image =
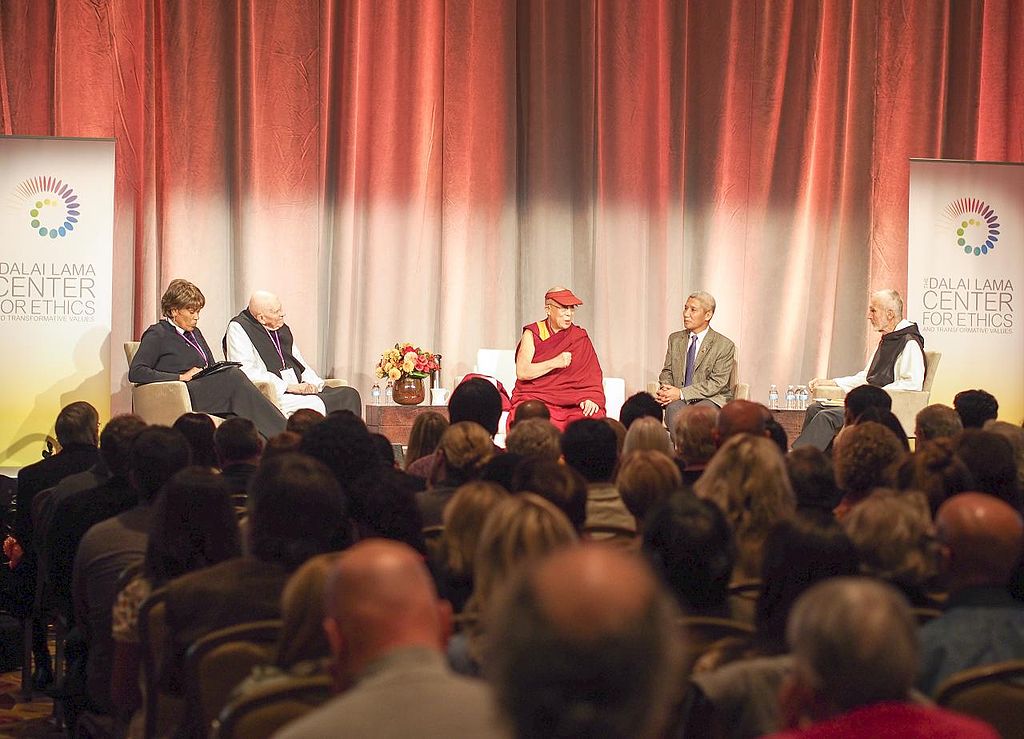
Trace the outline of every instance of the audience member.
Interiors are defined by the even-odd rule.
[[[485,429],[491,438],[498,432],[498,425],[503,411],[501,394],[491,382],[481,377],[473,377],[462,382],[453,391],[448,403],[449,419],[451,424],[467,421],[476,423]]]
[[[293,431],[284,431],[268,439],[264,447],[261,457],[261,461],[265,461],[271,458],[282,454],[299,452],[303,439],[301,435]]]
[[[328,417],[308,430],[304,435],[300,450],[325,465],[333,473],[343,492],[347,493],[350,487],[363,475],[375,473],[384,466],[364,421],[348,411],[331,412]]]
[[[385,468],[398,469],[398,465],[395,456],[394,446],[390,440],[382,434],[374,432],[370,434],[373,443],[377,451],[379,457]]]
[[[739,553],[734,579],[741,580],[755,579],[761,575],[761,547],[768,532],[776,522],[793,514],[796,504],[783,459],[774,443],[765,437],[741,434],[730,438],[715,455],[694,487],[697,496],[710,500],[719,506],[734,529]]]
[[[218,464],[214,441],[215,425],[211,417],[204,413],[194,413],[190,412],[182,415],[173,423],[172,428],[182,433],[187,440],[191,448],[192,464],[199,466],[216,468]]]
[[[325,628],[334,662],[334,671],[347,690],[318,709],[285,727],[277,736],[281,739],[319,738],[333,735],[383,737],[496,737],[501,735],[488,689],[482,683],[450,674],[441,656],[452,625],[449,605],[438,599],[420,555],[398,543],[368,539],[342,554],[327,584]]]
[[[673,705],[681,694],[682,650],[676,623],[679,611],[640,559],[612,549],[594,545],[558,552],[518,580],[493,611],[495,626],[489,652],[493,654],[492,675],[498,702],[516,737],[539,739],[559,737],[650,738],[661,736]]]
[[[950,593],[944,614],[921,627],[921,661],[916,684],[922,692],[931,695],[945,679],[962,670],[1013,659],[1024,659],[1024,605],[1010,596],[1007,586],[1020,559],[1024,545],[1024,529],[1019,512],[1001,500],[981,493],[963,493],[949,499],[939,508],[936,523],[942,558],[942,575]]]
[[[330,648],[324,628],[326,583],[340,556],[339,552],[317,555],[308,560],[288,579],[281,596],[281,628],[272,663],[256,666],[247,678],[235,688],[231,697],[232,701],[268,687],[294,679],[328,675],[330,667]]]
[[[848,510],[865,498],[875,487],[886,487],[891,484],[897,467],[903,461],[905,450],[891,430],[879,423],[867,422],[847,427],[836,437],[834,456],[836,482],[844,496],[836,510],[836,518],[842,518]]]
[[[153,501],[141,572],[130,578],[116,595],[111,615],[111,636],[113,644],[113,659],[111,683],[111,704],[126,721],[131,716],[129,736],[141,736],[145,718],[141,708],[145,704],[139,690],[139,669],[142,653],[139,626],[139,613],[142,604],[152,592],[177,577],[241,555],[239,532],[228,489],[222,478],[207,468],[189,467],[175,474],[160,490]],[[164,715],[162,723],[175,717]]]
[[[628,431],[634,421],[640,418],[649,417],[654,419],[661,425],[664,421],[664,407],[648,392],[638,392],[626,399],[620,409],[619,419]]]
[[[515,410],[514,415],[510,420],[509,425],[510,430],[516,424],[522,421],[533,419],[538,419],[550,421],[550,411],[544,402],[536,399],[523,401]]]
[[[478,541],[473,567],[474,585],[472,594],[464,610],[466,621],[464,629],[452,639],[448,649],[449,662],[458,673],[479,676],[482,663],[483,637],[487,631],[491,603],[501,588],[506,585],[517,570],[538,560],[553,550],[576,543],[577,536],[565,516],[548,501],[529,493],[522,493],[500,501],[487,516]]]
[[[863,414],[871,408],[882,410],[891,411],[892,403],[892,396],[883,388],[868,384],[853,388],[847,393],[844,399],[844,425],[848,426],[857,423]]]
[[[297,434],[304,437],[309,430],[324,420],[325,416],[317,410],[309,408],[303,408],[296,411],[289,416],[286,423],[286,430]]]
[[[733,618],[749,620],[753,611],[730,602],[729,587],[736,558],[736,551],[732,531],[720,509],[712,502],[696,498],[693,494],[680,491],[671,495],[661,504],[652,510],[643,531],[642,550],[651,562],[653,568],[676,599],[685,615]]]
[[[145,555],[153,510],[151,503],[156,494],[179,469],[188,465],[190,450],[186,439],[177,431],[163,427],[149,427],[139,431],[131,442],[128,466],[129,476],[135,496],[117,515],[100,517],[98,510],[107,501],[95,500],[88,510],[81,510],[82,517],[97,521],[82,537],[73,561],[72,596],[76,624],[88,653],[86,668],[86,707],[90,710],[108,714],[113,710],[110,694],[113,657],[111,630],[112,611],[122,572],[127,568],[141,564]],[[73,698],[66,706],[75,704]]]
[[[761,404],[746,400],[739,399],[730,401],[723,406],[718,414],[714,437],[718,447],[723,446],[732,436],[745,433],[755,436],[767,436],[766,424],[771,417],[770,412]]]
[[[422,514],[416,500],[416,494],[421,488],[419,479],[392,468],[382,470],[375,475],[365,477],[351,488],[350,505],[350,515],[359,539],[370,538],[383,538],[402,542],[424,555],[427,551],[423,531],[424,527]]]
[[[531,492],[547,500],[564,513],[577,533],[581,535],[586,525],[588,504],[588,488],[586,479],[572,467],[560,463],[525,460],[516,467],[510,487],[506,488],[511,492]]]
[[[671,458],[673,451],[672,443],[669,435],[662,422],[652,417],[644,417],[636,420],[627,432],[620,457],[624,457],[633,452],[643,450],[653,450],[661,452]]]
[[[68,624],[74,623],[71,593],[71,580],[73,561],[81,539],[92,525],[136,505],[138,495],[129,482],[129,465],[131,445],[135,438],[147,425],[135,415],[119,415],[110,420],[104,428],[101,437],[100,457],[109,476],[98,485],[69,493],[54,504],[44,538],[39,538],[41,561],[45,568],[45,581],[54,606],[65,618]]]
[[[895,481],[897,487],[902,490],[915,490],[924,493],[927,498],[932,516],[946,499],[958,493],[970,491],[975,489],[973,477],[967,467],[959,457],[955,455],[953,448],[954,440],[947,437],[940,437],[919,446],[916,452],[906,457],[896,470]]]
[[[717,426],[719,412],[718,408],[705,405],[689,405],[682,409],[677,416],[674,434],[675,451],[680,465],[684,485],[693,485],[700,476],[717,449],[714,433]]]
[[[641,531],[649,511],[666,500],[672,493],[681,488],[682,481],[678,466],[668,454],[660,451],[644,450],[632,452],[624,457],[615,479],[615,485],[626,507],[636,520],[637,530]],[[659,427],[659,432],[664,434],[663,427]]]
[[[594,539],[608,539],[617,537],[613,531],[636,532],[635,520],[626,508],[612,480],[617,461],[617,445],[614,431],[602,420],[582,419],[569,424],[562,437],[562,450],[565,463],[586,478],[588,491],[586,529]]]
[[[788,474],[796,499],[797,513],[812,518],[820,523],[834,519],[833,511],[839,504],[843,495],[836,484],[832,462],[825,453],[813,446],[808,445],[794,450],[786,454],[785,461]]]
[[[860,736],[866,737],[895,736],[911,739],[930,739],[937,736],[961,739],[996,739],[997,733],[979,721],[941,709],[910,702],[908,695],[913,683],[918,654],[916,621],[903,598],[887,585],[862,578],[839,578],[818,584],[802,596],[794,608],[786,631],[795,666],[780,695],[784,723],[790,730],[771,736],[775,739],[809,739]]]
[[[895,492],[884,488],[879,488],[851,510],[843,520],[843,527],[857,549],[861,562],[862,573],[885,581],[899,589],[914,607],[935,608],[937,603],[927,594],[935,589],[935,580],[938,570],[938,554],[928,502],[923,493],[916,491]]]
[[[518,421],[508,433],[505,440],[507,452],[526,458],[556,462],[561,458],[561,433],[550,422],[539,419],[531,419]]]
[[[452,424],[443,434],[437,450],[438,466],[435,480],[428,481],[428,488],[418,493],[416,499],[423,516],[423,525],[428,527],[441,525],[443,509],[458,487],[479,477],[484,465],[494,456],[495,448],[488,432],[478,422],[460,421]]]
[[[520,455],[506,451],[505,453],[496,454],[483,466],[479,480],[487,482],[491,482],[499,485],[507,491],[512,490],[512,482],[517,469],[524,460]]]
[[[443,516],[444,528],[437,556],[432,563],[432,570],[439,596],[451,604],[455,613],[461,613],[473,590],[473,567],[482,529],[488,515],[508,494],[506,490],[492,483],[477,481],[459,487],[445,508]]]
[[[443,434],[448,428],[450,424],[447,418],[440,413],[433,411],[428,411],[417,416],[410,431],[409,441],[405,455],[405,469],[409,473],[426,479],[430,474],[433,461],[433,456]],[[414,469],[413,464],[425,460],[419,467]],[[427,466],[423,469],[419,469],[423,464]]]
[[[910,453],[910,448],[909,441],[902,425],[896,416],[889,410],[883,409],[876,407],[870,407],[858,416],[856,423],[859,424],[869,422],[874,422],[879,423],[890,430],[900,443],[903,448],[905,453]]]
[[[975,484],[974,491],[987,493],[1005,501],[1019,511],[1022,507],[1022,502],[1020,486],[1017,476],[1017,465],[1012,445],[1005,437],[989,431],[968,427],[954,439],[954,448],[956,456],[960,458],[968,469]]]
[[[168,640],[165,684],[180,691],[182,659],[188,646],[207,633],[243,622],[280,617],[280,595],[289,574],[313,555],[342,549],[350,543],[350,532],[346,499],[331,471],[320,462],[300,454],[278,456],[264,463],[249,485],[249,555],[233,558],[178,578],[169,583],[166,590]],[[329,418],[309,433],[329,424]]]
[[[1018,473],[1018,484],[1024,489],[1024,428],[1003,421],[991,420],[985,423],[984,430],[1001,436],[1009,442],[1013,450]]]
[[[953,405],[961,420],[963,428],[983,428],[986,422],[997,418],[999,406],[995,397],[986,391],[978,389],[960,391],[954,398]]]
[[[765,424],[766,430],[766,434],[776,445],[779,449],[781,453],[785,455],[789,450],[789,438],[787,432],[778,421],[772,417],[767,419]]]
[[[718,642],[698,660],[693,679],[714,708],[714,715],[728,736],[759,736],[780,727],[777,696],[782,682],[792,665],[792,659],[787,653],[785,634],[787,620],[800,595],[816,583],[833,578],[858,573],[858,559],[852,543],[833,520],[823,525],[798,517],[778,524],[770,533],[765,545],[765,561],[761,591],[757,599],[755,615],[755,635],[749,639],[726,639]]]
[[[625,442],[625,438],[627,431],[624,425],[619,421],[613,418],[607,416],[601,420],[612,430],[615,435],[616,443],[616,455],[621,457]]]
[[[240,417],[234,417],[225,420],[214,432],[214,445],[222,477],[232,495],[244,496],[249,482],[257,470],[264,446],[263,439],[252,420]]]
[[[957,435],[963,428],[962,422],[958,413],[951,407],[941,404],[933,404],[927,406],[917,413],[915,420],[915,436],[917,448],[926,443],[942,438],[951,438]]]

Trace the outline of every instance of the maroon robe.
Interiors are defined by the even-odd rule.
[[[552,334],[545,320],[524,327],[524,331],[532,332],[535,349],[533,363],[543,362],[567,351],[572,352],[572,361],[568,367],[553,370],[542,376],[531,380],[517,380],[511,399],[512,407],[510,419],[515,417],[515,409],[524,401],[534,399],[542,401],[549,409],[551,423],[561,430],[573,421],[584,418],[580,403],[588,399],[596,403],[600,409],[590,418],[600,419],[605,417],[605,398],[603,390],[603,373],[593,346],[587,332],[573,323],[568,329]]]

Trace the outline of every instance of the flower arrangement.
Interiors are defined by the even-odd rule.
[[[436,356],[431,352],[412,345],[408,343],[396,343],[394,347],[383,354],[375,368],[375,377],[383,379],[398,380],[406,376],[417,378],[425,378],[433,371],[440,368]]]

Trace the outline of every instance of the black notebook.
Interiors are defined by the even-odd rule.
[[[215,374],[232,367],[241,367],[241,362],[225,361],[220,361],[208,366],[195,375],[194,375],[192,379],[196,379]]]

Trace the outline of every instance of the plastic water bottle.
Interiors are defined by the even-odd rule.
[[[779,404],[779,394],[777,385],[771,383],[768,398],[769,410],[778,410]]]
[[[393,405],[393,381],[388,381],[385,391],[385,405]]]
[[[796,395],[795,390],[793,385],[789,385],[787,389],[786,396],[786,409],[791,410],[796,410]]]
[[[808,390],[806,386],[801,385],[798,389],[798,404],[800,410],[806,410],[809,400],[809,395]]]
[[[374,405],[381,405],[381,390],[379,384],[375,383],[372,387],[371,393],[372,403]]]

